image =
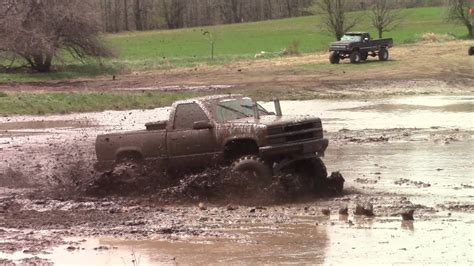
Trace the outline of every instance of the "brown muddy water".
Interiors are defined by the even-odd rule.
[[[473,264],[474,212],[474,139],[473,96],[414,96],[365,101],[343,101],[321,100],[297,102],[282,102],[283,114],[305,114],[321,116],[331,144],[324,159],[329,171],[341,170],[346,180],[346,193],[341,197],[313,199],[305,202],[264,207],[240,206],[234,211],[227,211],[225,206],[209,204],[207,211],[200,211],[192,204],[181,206],[164,206],[165,212],[152,209],[138,214],[147,221],[141,227],[139,223],[126,232],[119,224],[101,231],[96,224],[74,225],[67,229],[27,228],[0,228],[7,237],[0,241],[0,258],[15,262],[28,257],[38,257],[62,265],[70,264],[123,265],[186,264],[225,264],[229,263],[260,264],[400,264]],[[43,117],[16,117],[0,118],[0,126],[9,127],[0,132],[0,170],[4,169],[4,176],[22,173],[23,182],[30,185],[43,184],[42,180],[63,166],[62,160],[93,159],[93,141],[96,135],[105,132],[143,128],[145,122],[167,119],[168,108],[153,110],[135,110],[124,112],[110,112]],[[57,233],[66,240],[32,253],[25,247],[10,251],[1,247],[11,243],[26,243],[24,238],[39,238]],[[375,217],[353,215],[356,203],[373,203]],[[177,232],[157,233],[164,223],[177,226],[188,233]],[[399,213],[409,209],[415,209],[415,221],[402,221]],[[338,209],[345,206],[349,207],[349,215],[338,215]],[[0,198],[5,198],[16,190],[3,189]],[[67,212],[67,208],[52,204],[47,209],[57,208]],[[0,223],[9,219],[0,212]],[[322,214],[324,208],[332,213],[328,216]],[[268,109],[272,110],[272,103],[263,103]],[[30,205],[21,205],[20,209],[28,210]],[[72,154],[72,150],[81,152],[80,156]],[[41,134],[23,134],[30,131]]]

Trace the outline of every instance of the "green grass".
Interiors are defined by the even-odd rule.
[[[0,74],[0,82],[17,81],[28,81],[66,79],[84,76],[93,76],[111,74],[123,71],[138,71],[154,69],[169,69],[179,67],[190,67],[199,64],[224,64],[235,60],[252,59],[257,52],[264,51],[278,53],[297,40],[301,53],[308,53],[325,50],[330,42],[334,41],[334,37],[328,34],[321,26],[321,18],[317,16],[295,18],[249,23],[171,30],[110,34],[105,36],[106,43],[119,54],[118,58],[104,61],[104,67],[93,61],[84,65],[68,64],[59,67],[58,71],[50,74]],[[441,34],[451,33],[458,38],[467,38],[467,31],[464,26],[445,22],[445,9],[437,7],[431,8],[421,8],[405,9],[400,12],[404,19],[395,31],[384,34],[388,37],[394,37],[395,45],[410,43],[418,41],[423,33],[430,32]],[[351,16],[360,16],[365,18],[355,31],[370,31],[372,35],[376,36],[375,30],[370,24],[368,17],[368,12],[354,12]],[[212,33],[216,41],[215,48],[215,60],[211,61],[208,41],[202,34],[203,29]]]
[[[35,114],[40,115],[58,113],[85,112],[109,110],[140,109],[146,109],[167,106],[177,100],[204,95],[204,93],[194,92],[174,93],[176,92],[106,92],[102,93],[96,92],[76,92],[66,93],[62,92],[54,93],[8,93],[0,92],[0,115],[20,114]]]
[[[216,40],[215,52],[217,56],[229,57],[238,56],[252,57],[259,51],[280,52],[294,41],[299,41],[300,51],[306,53],[325,50],[330,42],[334,41],[334,37],[330,35],[321,27],[321,19],[317,16],[305,17],[250,23],[175,30],[125,33],[116,34],[107,36],[108,43],[122,54],[118,61],[141,62],[148,60],[166,60],[171,61],[178,59],[185,61],[200,61],[207,60],[209,56],[209,49],[207,40],[202,35],[202,29],[212,32]],[[395,38],[395,44],[415,42],[420,39],[421,35],[427,32],[442,33],[451,33],[460,38],[466,37],[467,31],[463,26],[451,24],[446,22],[443,8],[419,8],[415,9],[405,9],[400,12],[404,19],[397,29],[385,35]],[[354,31],[370,31],[376,38],[376,32],[370,24],[370,20],[366,18]],[[355,12],[352,16],[362,16],[367,17],[368,12]]]

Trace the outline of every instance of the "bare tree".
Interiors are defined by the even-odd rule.
[[[323,18],[323,22],[326,28],[330,33],[334,34],[337,40],[340,40],[344,33],[350,30],[355,27],[359,20],[358,18],[351,19],[347,17],[346,13],[351,9],[352,1],[348,0],[319,0],[316,2],[316,6],[318,9],[318,11],[322,13]]]
[[[455,22],[460,23],[466,26],[468,30],[469,37],[474,40],[474,34],[473,30],[474,24],[474,14],[472,14],[473,7],[470,6],[468,2],[473,2],[469,0],[447,0],[448,8],[448,19]]]
[[[376,28],[378,32],[379,38],[382,38],[384,32],[388,32],[394,29],[398,26],[398,23],[402,18],[398,10],[394,9],[391,3],[394,1],[384,0],[375,0],[373,6],[372,4],[371,17],[372,25]]]
[[[9,5],[0,5],[0,45],[0,53],[5,57],[13,59],[20,58],[26,65],[39,72],[50,72],[53,60],[62,51],[69,52],[74,58],[82,60],[89,56],[98,57],[112,56],[112,52],[104,46],[99,37],[100,27],[98,10],[96,1],[76,0],[18,0],[8,1]]]
[[[127,0],[123,0],[123,13],[125,26],[125,30],[127,31],[131,28],[129,28],[128,11],[128,2]]]

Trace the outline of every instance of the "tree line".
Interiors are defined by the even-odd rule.
[[[200,26],[247,22],[266,20],[300,16],[310,14],[306,11],[312,4],[313,0],[100,0],[100,6],[103,30],[107,32],[119,32],[124,31],[162,29],[171,29]]]
[[[99,7],[102,20],[101,27],[106,32],[137,31],[159,29],[171,29],[200,26],[248,22],[312,15],[316,13],[314,6],[319,0],[99,0]],[[391,6],[399,8],[405,8],[442,5],[445,0],[391,0]],[[351,0],[350,11],[365,10],[378,0]]]

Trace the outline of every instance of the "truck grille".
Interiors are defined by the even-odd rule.
[[[323,138],[322,126],[320,121],[313,122],[296,124],[277,126],[272,126],[267,128],[267,141],[268,145],[282,144],[307,140],[314,139],[318,139]]]

